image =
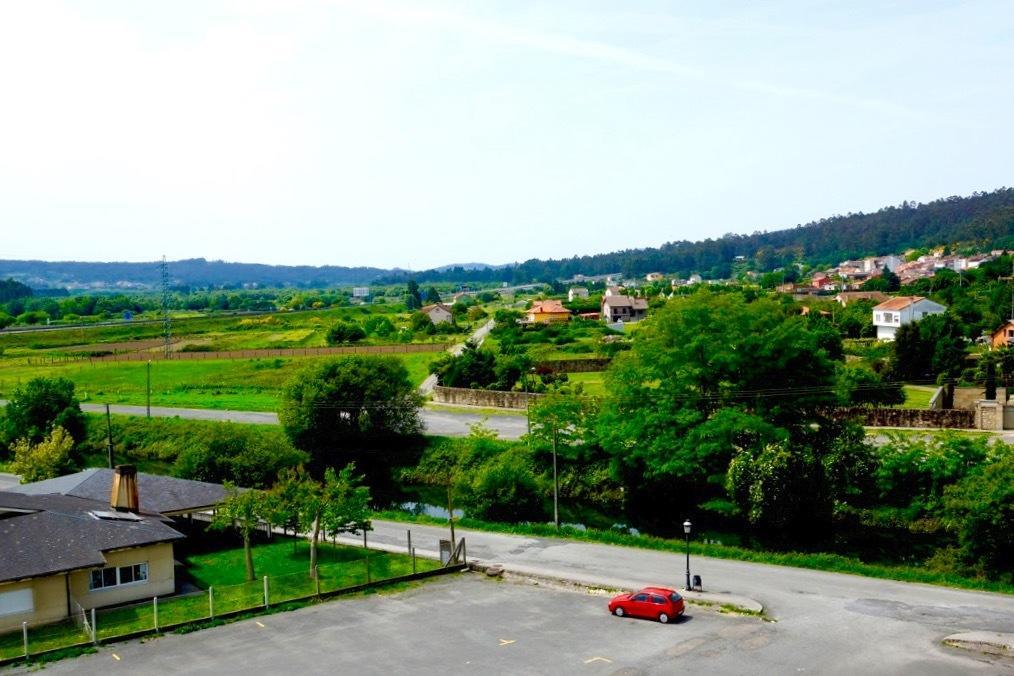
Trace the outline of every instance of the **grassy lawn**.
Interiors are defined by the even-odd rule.
[[[277,537],[272,542],[255,545],[254,558],[257,581],[246,582],[242,547],[190,554],[185,560],[190,580],[204,591],[158,599],[158,623],[160,627],[210,618],[211,609],[207,589],[213,586],[215,614],[263,607],[263,576],[269,576],[269,603],[274,604],[314,596],[318,586],[309,576],[309,544],[305,540]],[[405,555],[353,547],[321,543],[319,559],[320,592],[326,592],[413,573],[412,559]],[[127,606],[98,610],[96,614],[97,638],[101,640],[155,628],[154,602],[147,601]],[[89,637],[70,620],[29,630],[30,653],[87,642]],[[22,633],[16,631],[0,635],[0,658],[23,655]],[[439,568],[439,562],[417,558],[416,567],[419,572]]]
[[[606,394],[604,379],[604,372],[599,371],[597,372],[581,372],[568,374],[568,381],[573,384],[581,383],[583,387],[583,393],[587,396],[600,397]]]
[[[276,410],[280,391],[289,378],[312,358],[267,358],[242,360],[156,361],[151,366],[152,389],[151,404],[159,406],[265,411]],[[0,365],[0,397],[7,397],[18,384],[39,376],[68,378],[75,383],[78,396],[83,402],[142,405],[146,403],[146,364],[142,362],[73,362],[64,364],[30,365]],[[408,353],[392,355],[402,360],[408,370],[411,381],[418,386],[427,376],[430,362],[438,355],[434,353]]]
[[[905,396],[905,400],[903,407],[908,408],[923,409],[927,409],[931,398],[938,388],[933,386],[904,385],[903,389]]]

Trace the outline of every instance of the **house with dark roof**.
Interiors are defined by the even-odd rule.
[[[0,632],[20,628],[23,621],[33,625],[63,620],[80,610],[120,604],[175,593],[173,543],[185,537],[170,525],[170,519],[159,512],[144,509],[138,499],[136,472],[132,466],[119,466],[116,472],[108,469],[105,500],[58,492],[0,491]]]
[[[625,295],[615,292],[609,292],[603,296],[600,305],[602,319],[610,323],[622,322],[626,323],[640,321],[646,317],[649,302],[644,298]]]

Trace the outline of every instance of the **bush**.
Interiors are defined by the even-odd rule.
[[[979,468],[945,490],[943,514],[947,527],[957,535],[961,554],[966,561],[1008,581],[1012,579],[1011,563],[1014,559],[1014,509],[1014,454],[1007,446],[996,461]]]
[[[537,521],[545,517],[535,475],[528,454],[518,449],[499,454],[479,467],[471,478],[463,504],[470,515],[481,519],[508,522]]]
[[[352,343],[366,338],[366,333],[362,326],[354,322],[338,321],[328,331],[325,338],[328,345],[334,345]]]

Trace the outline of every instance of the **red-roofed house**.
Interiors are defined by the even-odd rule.
[[[532,323],[547,323],[563,321],[569,321],[572,313],[557,300],[546,300],[544,301],[537,301],[533,304],[532,308],[527,311],[527,322]]]
[[[873,323],[877,328],[877,339],[882,340],[894,340],[896,332],[900,326],[916,322],[929,315],[940,314],[946,311],[946,307],[922,297],[916,296],[897,296],[877,305],[873,309]]]

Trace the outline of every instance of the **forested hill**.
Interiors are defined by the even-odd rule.
[[[199,258],[168,262],[171,284],[178,286],[203,287],[239,287],[252,284],[264,287],[302,286],[318,288],[340,285],[365,284],[384,274],[393,274],[390,270],[369,267],[309,266],[286,266],[212,261]],[[135,288],[140,287],[155,288],[161,284],[160,262],[61,262],[0,260],[0,279],[11,277],[25,282],[34,287],[55,286],[101,285],[105,287]]]
[[[760,272],[768,271],[801,259],[813,265],[832,265],[846,259],[900,252],[906,249],[951,244],[967,244],[979,247],[1014,247],[1014,188],[1003,188],[993,192],[946,198],[925,204],[909,203],[884,208],[869,214],[859,213],[834,216],[790,229],[746,235],[732,235],[697,242],[681,241],[667,243],[657,248],[636,249],[556,260],[529,260],[517,266],[487,270],[462,270],[458,268],[416,275],[420,281],[453,281],[478,280],[523,282],[571,277],[576,274],[595,275],[621,272],[629,276],[638,276],[654,271],[678,274],[682,276],[698,273],[710,278],[729,278],[736,256],[743,256]]]

